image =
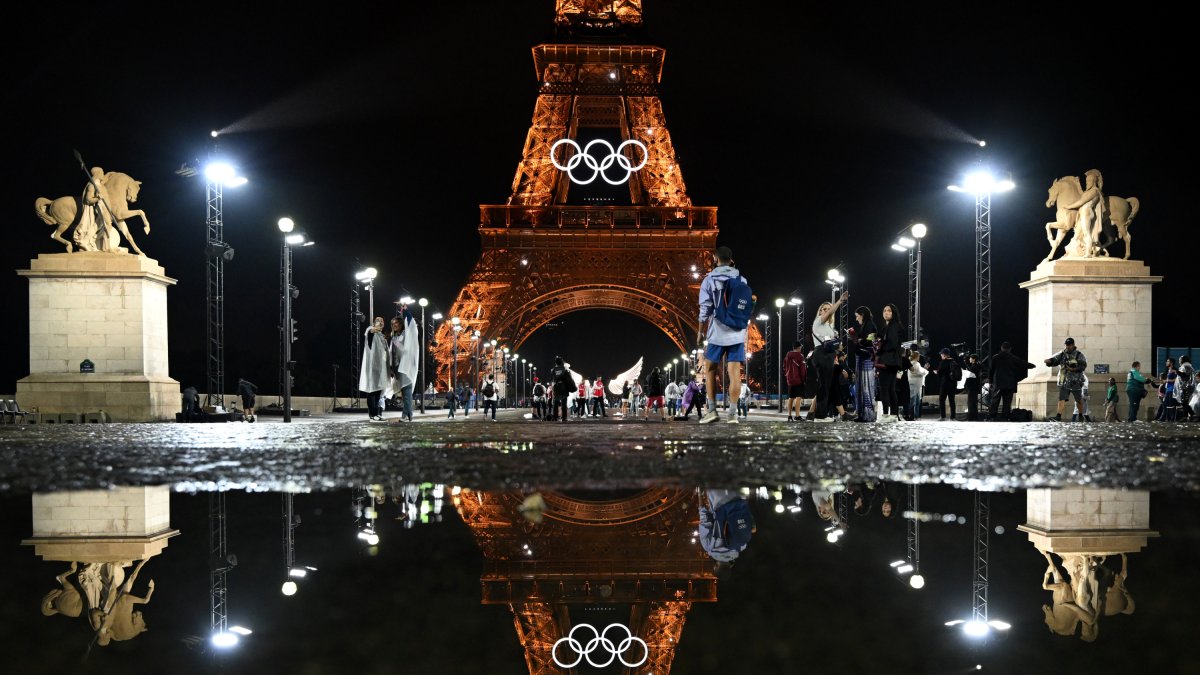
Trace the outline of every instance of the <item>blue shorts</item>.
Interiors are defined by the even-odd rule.
[[[745,362],[745,347],[743,342],[735,345],[717,345],[709,343],[706,347],[704,356],[707,360],[713,362],[720,362],[723,356],[730,362]]]

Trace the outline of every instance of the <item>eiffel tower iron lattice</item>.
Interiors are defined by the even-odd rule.
[[[553,492],[543,493],[545,510],[532,518],[523,505],[525,495],[514,492],[481,492],[464,489],[452,499],[485,558],[481,580],[482,604],[508,604],[531,675],[564,672],[555,667],[553,645],[569,633],[584,611],[594,612],[607,606],[629,610],[628,626],[632,634],[646,643],[646,662],[622,672],[668,674],[692,603],[717,601],[715,566],[692,536],[698,526],[698,498],[693,490],[654,488],[612,501],[592,502]]]
[[[539,328],[570,312],[591,309],[611,309],[639,316],[662,330],[682,352],[690,352],[695,333],[700,282],[709,268],[718,233],[716,207],[694,206],[689,198],[658,93],[666,50],[658,46],[610,43],[642,25],[640,1],[557,0],[556,26],[570,35],[587,34],[589,41],[538,45],[533,48],[535,71],[540,84],[532,120],[506,205],[481,205],[479,231],[483,252],[448,313],[462,322],[457,333],[448,321],[437,329],[435,355],[439,387],[449,384],[452,362],[458,358],[460,373],[469,372],[476,332],[488,350],[493,339],[515,351]],[[580,140],[580,131],[619,135],[619,141],[638,140],[646,147],[645,166],[628,178],[628,205],[581,205],[570,202],[572,181],[552,164],[551,147],[560,139]],[[747,353],[759,352],[765,343],[756,325],[750,325]],[[633,166],[642,161],[641,149],[630,148],[625,156]],[[610,44],[596,42],[597,33],[608,36]],[[483,364],[496,364],[497,360],[488,356]]]

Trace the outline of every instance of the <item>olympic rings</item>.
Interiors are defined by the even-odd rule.
[[[585,658],[593,668],[606,668],[617,658],[626,667],[631,668],[641,666],[648,660],[649,652],[647,644],[640,638],[633,636],[629,628],[621,624],[614,623],[607,626],[602,632],[589,624],[579,624],[573,627],[567,637],[561,638],[554,643],[551,653],[554,663],[561,668],[570,669],[580,664]],[[578,655],[574,662],[566,663],[558,659],[557,650],[563,642]],[[624,655],[635,643],[640,643],[643,653],[641,660],[634,663],[626,660]],[[614,627],[624,630],[627,636],[616,646],[605,634]],[[574,637],[574,633],[581,628],[585,628],[593,633],[594,637],[587,641],[586,646]],[[591,653],[601,647],[608,651],[609,657],[607,661],[601,662],[592,661]]]
[[[614,149],[610,143],[603,139],[595,139],[589,142],[582,149],[573,139],[564,139],[557,140],[551,147],[550,157],[554,166],[561,171],[567,172],[572,182],[582,185],[590,184],[599,176],[612,186],[620,185],[628,181],[632,174],[642,169],[648,161],[648,151],[645,145],[637,140],[626,140]],[[635,147],[641,150],[642,156],[641,162],[635,166],[631,162],[623,153],[627,147]],[[626,171],[626,177],[616,181],[609,179],[605,172],[615,164]],[[557,159],[558,148],[565,144],[571,146],[574,152],[564,165]],[[593,171],[593,175],[585,181],[574,176],[573,170],[582,164]],[[592,147],[599,144],[607,148],[609,154],[598,160],[589,154]]]

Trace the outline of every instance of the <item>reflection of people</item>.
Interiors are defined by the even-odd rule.
[[[243,378],[239,378],[238,385],[238,394],[242,400],[243,410],[243,419],[247,422],[256,422],[256,417],[254,411],[256,400],[257,386],[253,383]]]
[[[748,327],[739,329],[727,325],[717,318],[717,304],[724,297],[726,287],[738,283],[742,289],[747,288],[747,282],[734,265],[731,248],[721,246],[713,252],[715,267],[703,280],[699,295],[699,330],[697,343],[703,334],[705,347],[703,366],[707,392],[711,395],[714,403],[700,420],[701,424],[713,423],[719,419],[716,403],[716,381],[722,359],[727,362],[729,389],[725,394],[727,403],[738,399],[740,392]],[[727,422],[738,423],[736,415]]]
[[[1075,399],[1076,409],[1079,419],[1083,419],[1085,414],[1083,389],[1086,376],[1087,359],[1082,352],[1077,349],[1073,338],[1067,337],[1064,342],[1064,349],[1044,361],[1045,365],[1051,367],[1060,366],[1059,379],[1059,391],[1056,420],[1062,422],[1062,414],[1068,399],[1073,395]]]
[[[1072,582],[1064,581],[1050,553],[1043,551],[1049,565],[1043,577],[1043,589],[1052,591],[1052,605],[1043,605],[1044,621],[1051,631],[1059,635],[1074,636],[1077,625],[1083,625],[1080,637],[1085,641],[1094,641],[1098,635],[1097,617],[1088,600],[1095,597],[1095,579],[1094,570],[1089,570],[1089,562],[1085,556],[1076,555],[1064,559],[1064,563],[1069,565],[1068,570],[1072,577]]]
[[[1102,615],[1111,616],[1118,614],[1132,614],[1135,610],[1135,603],[1125,586],[1125,581],[1127,577],[1127,558],[1125,553],[1121,553],[1121,569],[1119,573],[1114,573],[1103,565],[1097,566],[1097,573],[1102,577],[1100,583],[1104,589],[1104,598],[1102,606]]]
[[[385,398],[385,389],[389,388],[390,380],[388,374],[387,345],[383,335],[384,319],[378,315],[366,330],[366,337],[360,372],[359,389],[367,394],[368,412],[370,421],[383,421],[383,402]]]
[[[734,491],[719,489],[704,490],[700,497],[699,516],[699,531],[701,545],[711,558],[720,563],[733,563],[745,549],[752,535],[756,530],[755,522],[747,502]]]

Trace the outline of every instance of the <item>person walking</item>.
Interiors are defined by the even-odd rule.
[[[991,358],[988,373],[988,377],[992,387],[992,402],[989,418],[994,421],[998,419],[1008,421],[1011,411],[1011,404],[1019,382],[1027,377],[1028,371],[1035,366],[1013,354],[1011,344],[1005,340],[1000,347],[1000,351]]]
[[[810,407],[808,420],[818,422],[829,422],[833,420],[828,415],[829,402],[833,396],[840,396],[839,384],[834,377],[834,365],[839,344],[837,332],[833,325],[838,308],[849,298],[849,293],[844,291],[835,303],[824,302],[818,308],[812,329],[814,348],[812,357],[818,383],[815,397]]]
[[[704,396],[699,381],[699,374],[690,381],[683,395],[682,405],[685,409],[681,417],[685,422],[689,419],[691,411],[695,408],[699,419],[703,414],[702,410],[704,403]]]
[[[1105,403],[1105,422],[1118,422],[1118,416],[1116,411],[1118,402],[1118,392],[1115,378],[1109,377]]]
[[[909,387],[909,414],[912,420],[920,420],[924,385],[929,372],[921,363],[920,353],[914,349],[908,353],[909,366],[907,372]]]
[[[542,420],[544,416],[544,412],[546,400],[546,387],[541,383],[537,377],[533,377],[532,400],[533,415],[535,420]]]
[[[1084,416],[1083,381],[1086,377],[1087,360],[1083,353],[1077,349],[1074,339],[1068,336],[1064,342],[1064,349],[1044,361],[1046,366],[1055,367],[1060,367],[1058,380],[1059,390],[1056,420],[1062,422],[1062,414],[1066,403],[1070,396],[1075,396],[1076,410],[1081,420]]]
[[[741,384],[740,395],[737,404],[737,415],[744,420],[748,419],[749,404],[751,397],[751,391],[748,383],[744,381]]]
[[[731,249],[722,245],[713,252],[714,269],[705,276],[699,292],[699,326],[697,344],[704,338],[704,370],[707,391],[715,401],[717,373],[722,360],[726,360],[730,390],[725,392],[726,400],[737,400],[740,392],[749,320],[753,310],[753,296],[747,281],[735,266]],[[720,416],[714,404],[699,422],[703,424],[717,422]],[[739,423],[736,414],[728,422]]]
[[[564,364],[562,356],[556,356],[554,366],[551,371],[553,386],[552,418],[557,419],[563,423],[567,422],[569,413],[567,405],[567,398],[576,385],[569,370]]]
[[[648,420],[651,410],[656,411],[660,416],[660,420],[665,421],[666,417],[665,388],[663,384],[663,376],[659,367],[654,367],[648,378],[647,388],[646,415]]]
[[[458,406],[458,391],[451,387],[447,389],[446,397],[448,412],[447,419],[455,418],[456,410]]]
[[[856,324],[851,330],[851,339],[856,359],[856,393],[855,398],[856,422],[876,422],[875,406],[877,385],[874,358],[876,349],[875,344],[879,332],[869,308],[860,305],[855,311]]]
[[[243,420],[247,422],[256,422],[255,410],[255,406],[257,390],[257,385],[243,378],[239,378],[238,383],[238,393],[242,401],[243,411]]]
[[[673,381],[668,383],[665,389],[665,393],[668,417],[674,418],[678,411],[678,400],[680,396],[680,388],[677,382]]]
[[[390,379],[388,371],[388,350],[386,341],[383,335],[384,325],[384,318],[378,315],[366,330],[366,336],[358,385],[360,390],[367,394],[369,421],[383,421],[384,401],[390,393]]]
[[[1126,393],[1128,401],[1128,411],[1127,422],[1131,423],[1137,420],[1141,400],[1145,397],[1147,384],[1153,384],[1140,371],[1140,362],[1134,361],[1127,376],[1126,385]]]
[[[904,327],[900,321],[897,307],[893,303],[883,306],[882,315],[883,324],[879,332],[878,348],[875,354],[875,359],[882,404],[883,421],[900,422],[901,402],[897,390],[898,375],[902,367],[907,366],[902,357],[903,350],[901,337]]]
[[[790,351],[785,355],[783,367],[787,386],[788,404],[788,421],[796,421],[801,420],[802,402],[807,376],[807,365],[802,350],[803,340],[795,340]]]
[[[491,421],[495,422],[496,418],[498,395],[498,391],[493,374],[488,374],[479,391],[483,401],[482,414],[483,418],[487,420],[487,415],[489,408],[491,411]]]
[[[939,382],[939,397],[940,421],[946,421],[946,403],[949,399],[950,414],[949,420],[953,421],[956,417],[956,397],[957,385],[961,377],[961,368],[954,358],[953,353],[949,348],[943,348],[940,353],[940,362],[936,371]]]

